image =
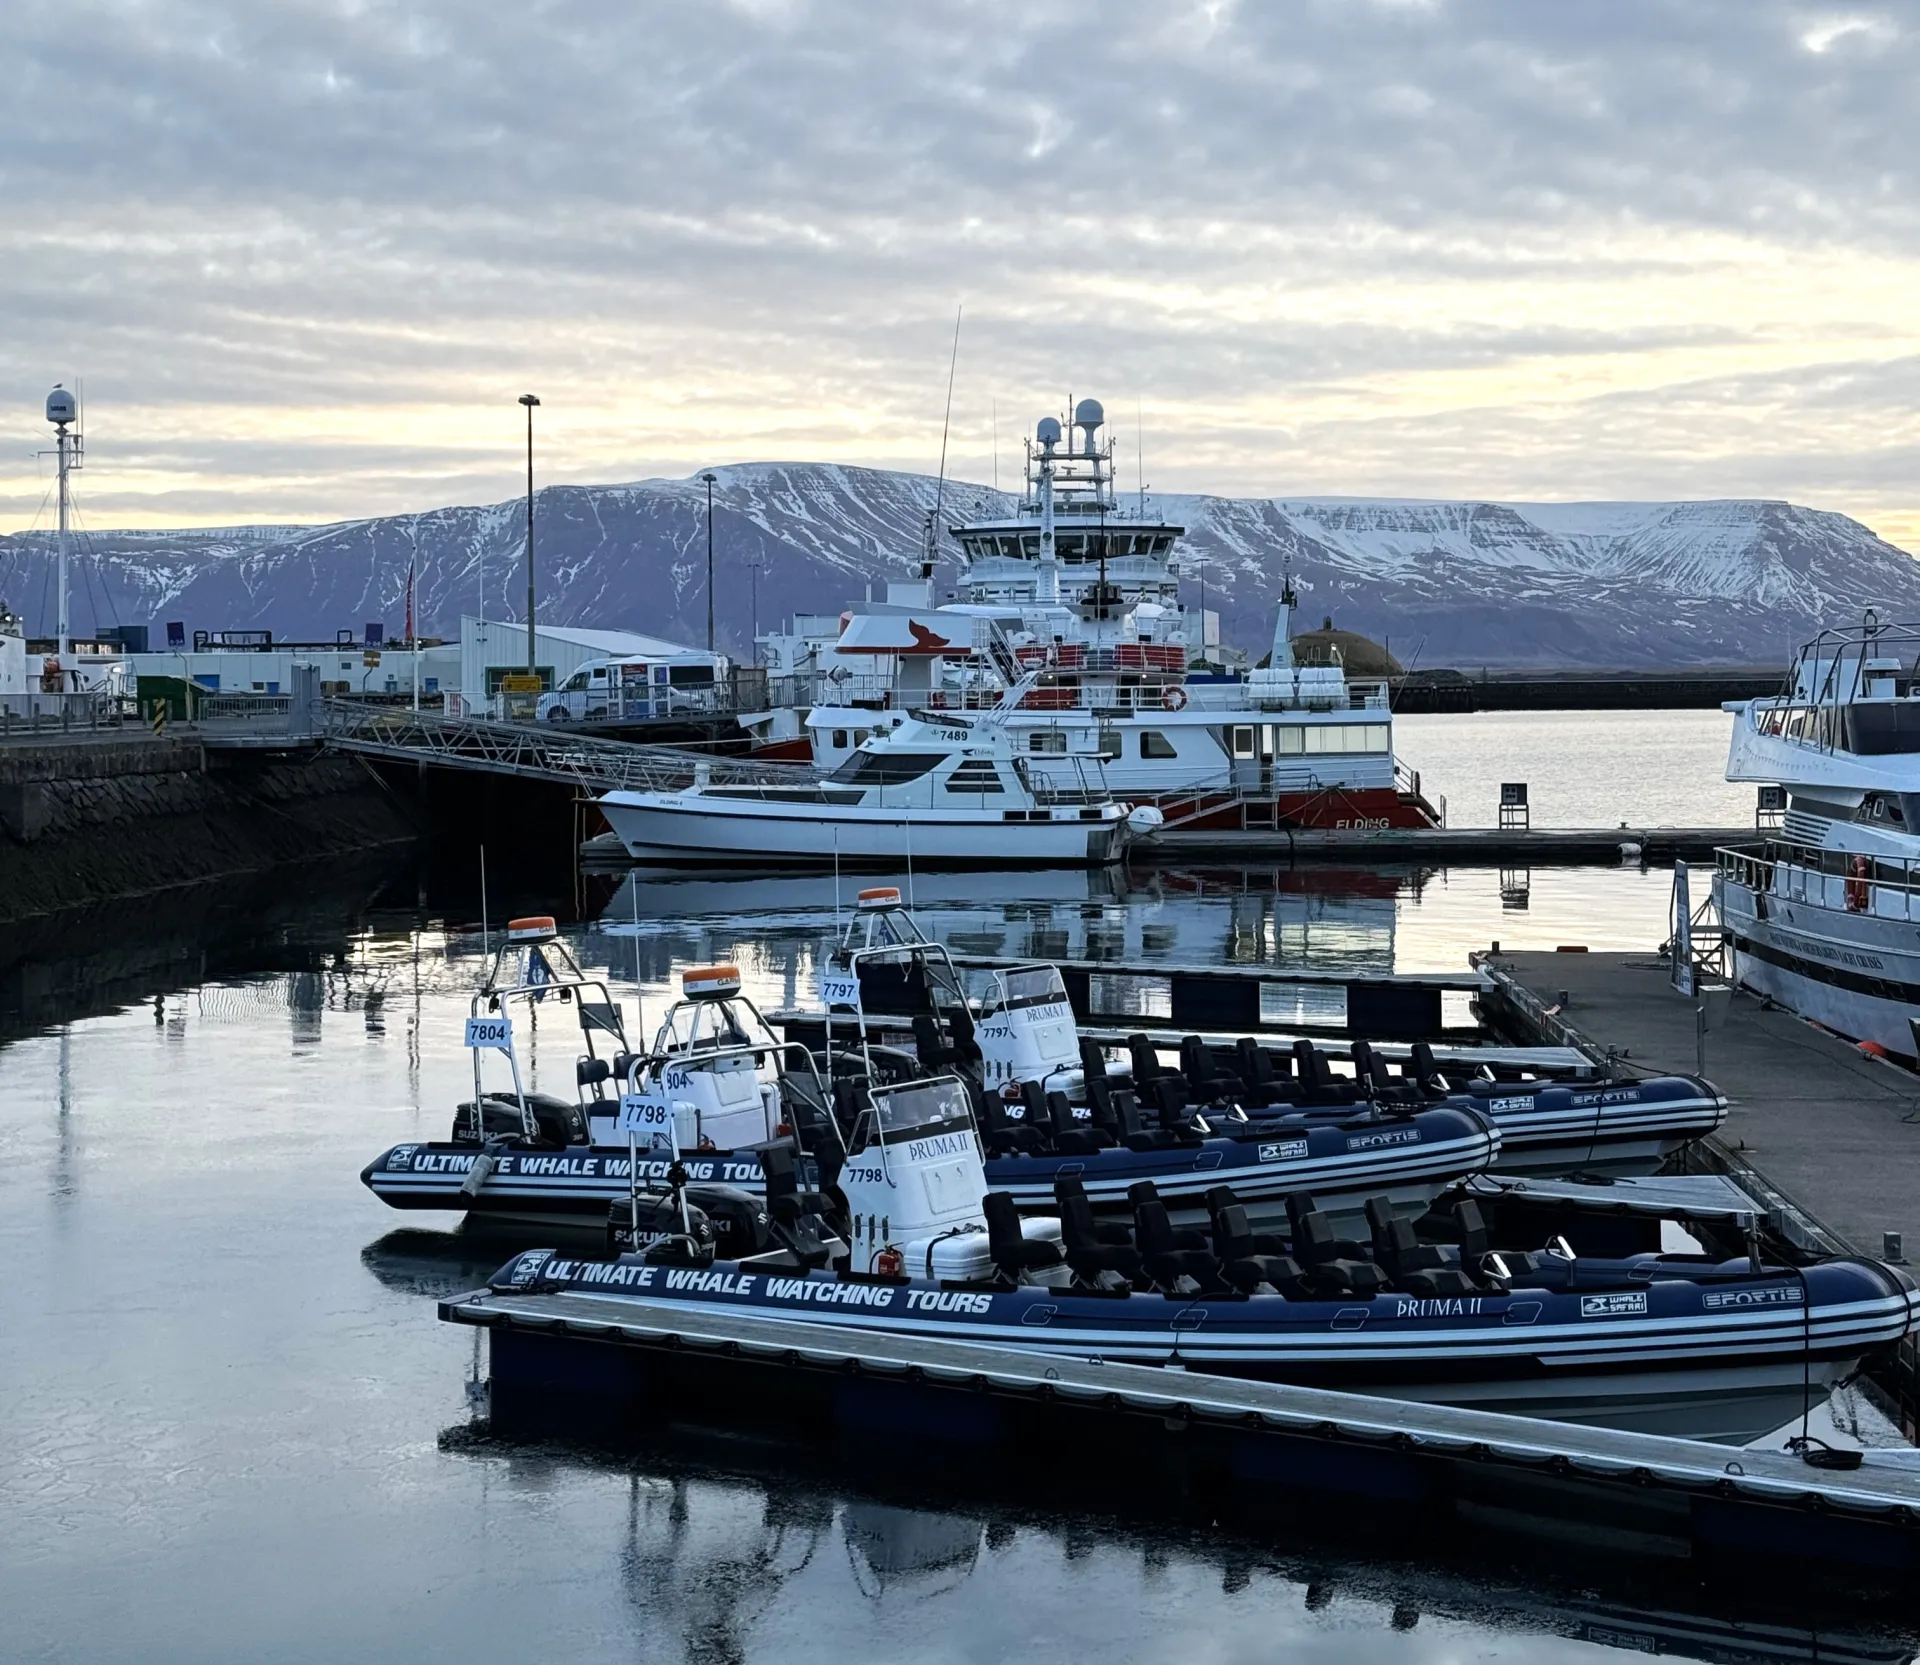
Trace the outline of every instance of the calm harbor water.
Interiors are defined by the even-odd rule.
[[[8,1660],[1073,1660],[1573,1660],[1658,1649],[1708,1657],[1911,1658],[1916,1634],[1877,1611],[1809,1614],[1693,1590],[1684,1570],[1590,1563],[1562,1548],[1535,1558],[1513,1544],[1328,1549],[1309,1524],[1256,1541],[1144,1506],[1117,1519],[1082,1507],[1064,1474],[1035,1503],[922,1475],[909,1451],[877,1479],[831,1459],[663,1432],[636,1455],[600,1456],[563,1437],[535,1449],[496,1444],[474,1420],[474,1336],[434,1320],[433,1296],[482,1280],[513,1243],[386,1210],[357,1182],[360,1165],[394,1141],[440,1135],[470,1080],[459,1027],[483,963],[476,902],[407,873],[376,897],[315,882],[282,921],[226,920],[120,971],[107,1001],[57,963],[4,972],[13,1021],[0,1067],[0,1656]],[[917,902],[934,930],[959,947],[1381,969],[1452,965],[1485,940],[1649,947],[1664,933],[1666,875],[1632,870],[1536,870],[1525,887],[1490,870],[1377,874],[1267,871],[916,877]],[[680,967],[732,954],[767,1001],[809,993],[815,948],[836,915],[833,882],[657,877],[601,887],[568,937],[587,964],[606,968],[627,1011],[656,1021]],[[568,1091],[573,1037],[562,1019],[527,1038],[537,1081]]]

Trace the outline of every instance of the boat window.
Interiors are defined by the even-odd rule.
[[[890,1090],[875,1090],[871,1095],[879,1132],[884,1142],[897,1143],[906,1139],[972,1132],[972,1117],[965,1090],[957,1080],[948,1079],[917,1083]]]
[[[1057,731],[1037,730],[1029,735],[1029,752],[1036,753],[1065,754],[1068,748],[1065,733]]]
[[[1241,725],[1231,728],[1231,752],[1237,758],[1252,758],[1255,754],[1255,729],[1253,725]]]
[[[968,759],[959,764],[946,781],[944,789],[950,793],[1002,793],[1005,789],[994,762],[989,759]]]
[[[1098,731],[1096,755],[1103,760],[1117,760],[1123,755],[1122,742],[1118,729],[1108,726],[1101,726]]]
[[[831,746],[837,750],[847,749],[848,741],[848,731],[844,729],[834,729],[832,733]]]
[[[946,753],[929,753],[858,751],[828,778],[836,782],[868,787],[909,782],[923,777],[944,760]]]
[[[1145,729],[1139,736],[1139,755],[1144,759],[1167,759],[1177,757],[1177,749],[1164,733]]]
[[[1304,748],[1303,728],[1297,724],[1276,726],[1274,737],[1274,751],[1276,756],[1292,756],[1301,754]]]
[[[1068,998],[1063,980],[1057,968],[1050,966],[1020,968],[995,974],[985,1009],[987,1013],[1017,1010],[1046,1004],[1065,1003]]]
[[[862,728],[853,731],[852,741],[855,746],[864,745],[871,735],[871,729]]]

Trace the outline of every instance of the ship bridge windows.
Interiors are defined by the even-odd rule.
[[[1164,732],[1144,729],[1139,736],[1139,756],[1143,759],[1171,759],[1178,755],[1177,748]]]
[[[828,778],[836,782],[866,787],[900,784],[922,778],[945,759],[945,753],[873,752],[857,752]]]

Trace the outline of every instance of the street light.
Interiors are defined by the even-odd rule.
[[[534,566],[534,506],[533,443],[533,410],[542,402],[533,394],[523,394],[518,401],[527,411],[527,624],[527,675],[536,675],[535,579]]]
[[[711,655],[714,648],[714,571],[713,548],[713,489],[717,476],[709,470],[700,476],[707,489],[707,516],[706,529],[707,551],[707,649]]]

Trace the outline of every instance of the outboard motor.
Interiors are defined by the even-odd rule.
[[[626,1253],[671,1254],[675,1260],[702,1264],[716,1258],[716,1233],[714,1225],[702,1208],[695,1206],[689,1193],[684,1223],[678,1201],[671,1192],[643,1192],[634,1198],[618,1198],[609,1205],[607,1236],[609,1252],[616,1256]]]

